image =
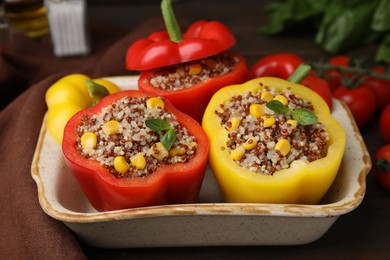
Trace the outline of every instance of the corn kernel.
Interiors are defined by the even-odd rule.
[[[296,127],[297,125],[297,121],[292,119],[290,119],[286,121],[286,123],[291,125],[292,127]]]
[[[288,100],[285,96],[281,95],[278,95],[276,96],[272,99],[280,101],[285,107],[288,103]]]
[[[183,147],[175,147],[169,150],[169,155],[172,157],[179,155],[183,155],[188,151]]]
[[[116,156],[114,159],[114,166],[115,170],[122,174],[124,174],[129,170],[130,166],[127,162],[125,158],[126,157],[120,156]]]
[[[281,139],[276,143],[275,148],[277,150],[279,150],[282,155],[285,156],[288,154],[291,148],[291,146],[288,140],[283,138]]]
[[[103,125],[102,129],[105,134],[110,135],[116,134],[119,133],[120,127],[120,123],[115,120],[111,120]]]
[[[273,126],[275,124],[275,120],[274,116],[268,115],[260,117],[263,119],[263,124],[265,128]]]
[[[191,150],[198,145],[197,144],[195,141],[193,141],[188,144],[188,149]]]
[[[264,109],[264,107],[260,104],[251,104],[250,108],[248,109],[251,111],[249,111],[251,115],[258,118],[259,117],[263,116],[265,114]]]
[[[272,94],[268,91],[264,91],[261,93],[261,97],[260,98],[265,101],[267,101],[267,102],[272,100],[274,98]]]
[[[237,161],[241,159],[245,153],[245,149],[244,148],[240,146],[235,149],[231,151],[230,156],[234,161]]]
[[[245,150],[250,150],[254,148],[257,144],[257,139],[255,137],[251,137],[244,143],[242,144],[244,145],[242,145]]]
[[[87,132],[82,135],[80,140],[81,142],[81,146],[84,148],[94,148],[97,144],[97,137],[95,133],[89,132]]]
[[[157,97],[151,97],[153,98],[149,98],[146,103],[147,108],[152,109],[159,109],[163,110],[164,108],[164,102],[161,98]]]
[[[165,148],[161,142],[156,142],[158,143],[153,144],[150,149],[151,149],[151,155],[155,158],[159,160],[161,160],[166,157],[168,157],[169,153],[167,149]]]
[[[189,67],[189,75],[196,75],[200,73],[202,69],[202,68],[201,64],[197,63],[193,63],[195,64],[190,64]]]
[[[229,121],[229,126],[228,130],[231,131],[235,130],[239,127],[240,123],[240,118],[236,117],[232,118]]]
[[[131,165],[135,166],[137,169],[141,169],[141,170],[145,168],[146,166],[146,161],[142,153],[140,152],[130,158]]]

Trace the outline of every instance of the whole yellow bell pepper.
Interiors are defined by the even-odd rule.
[[[336,176],[345,150],[346,138],[343,127],[331,116],[328,106],[315,92],[304,86],[276,78],[265,77],[255,79],[240,85],[227,86],[215,93],[205,111],[202,123],[204,129],[210,140],[210,147],[209,160],[211,168],[222,192],[226,202],[257,203],[290,203],[315,204],[319,202],[332,184]],[[230,99],[232,95],[239,95],[251,91],[255,93],[264,86],[268,86],[282,92],[288,88],[299,97],[311,102],[314,107],[314,113],[317,117],[319,122],[323,123],[329,136],[327,147],[326,156],[311,162],[305,162],[297,160],[292,163],[289,168],[274,172],[271,176],[252,172],[248,169],[240,166],[232,160],[227,147],[228,137],[228,131],[221,125],[220,120],[215,112],[220,108],[220,104],[223,104]]]
[[[68,120],[76,113],[81,110],[90,106],[93,102],[93,98],[89,92],[86,81],[91,80],[88,76],[81,74],[71,74],[60,79],[50,86],[46,92],[45,97],[46,103],[48,107],[47,118],[47,127],[49,132],[60,145],[62,142],[64,128]],[[120,91],[120,88],[113,83],[105,79],[100,78],[92,80],[92,81],[107,89],[110,94]]]

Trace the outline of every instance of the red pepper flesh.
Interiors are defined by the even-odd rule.
[[[207,21],[201,20],[191,24],[187,30],[183,35],[183,40],[177,43],[171,40],[167,31],[163,31],[152,33],[146,38],[140,39],[134,42],[129,48],[126,55],[126,68],[129,70],[136,70],[140,71],[153,69],[177,64],[190,61],[204,58],[227,50],[235,44],[236,40],[232,32],[223,24],[217,21]]]
[[[165,105],[165,110],[176,115],[176,120],[188,130],[189,134],[195,136],[197,141],[197,150],[195,155],[192,159],[185,163],[179,163],[168,165],[162,165],[153,173],[147,177],[117,178],[97,161],[87,159],[78,153],[76,149],[76,129],[84,115],[92,115],[100,112],[102,108],[111,104],[117,100],[127,96],[141,98],[149,95],[136,91],[129,90],[116,93],[103,98],[96,106],[80,111],[70,119],[65,128],[62,148],[66,163],[78,182],[81,188],[93,207],[100,211],[105,211],[165,204],[188,203],[192,203],[196,201],[198,197],[204,176],[207,163],[209,145],[207,137],[199,124],[194,120],[178,110],[167,100],[164,101]]]
[[[150,83],[152,72],[151,70],[146,71],[142,71],[138,82],[138,86],[141,91],[157,96],[163,96],[170,100],[175,107],[181,111],[187,114],[199,122],[201,122],[205,108],[214,93],[221,88],[230,85],[239,84],[246,81],[248,77],[248,70],[246,62],[243,56],[236,53],[231,52],[229,53],[240,60],[235,66],[232,71],[224,75],[212,78],[201,82],[190,87],[179,90],[163,90],[153,87]]]

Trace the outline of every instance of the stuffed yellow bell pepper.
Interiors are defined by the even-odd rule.
[[[45,97],[46,103],[48,107],[47,120],[47,127],[49,132],[60,145],[62,142],[64,128],[67,122],[75,113],[96,103],[100,98],[108,93],[112,94],[119,91],[121,89],[110,81],[103,79],[97,79],[91,80],[88,76],[81,74],[71,74],[60,79],[48,88]],[[98,91],[98,93],[91,93],[91,90],[88,90],[87,83],[92,81],[95,88],[96,84],[104,87],[103,91]]]
[[[214,175],[227,202],[260,203],[290,203],[317,204],[325,194],[335,179],[343,156],[346,140],[344,129],[336,120],[332,118],[328,107],[321,97],[307,87],[281,79],[269,77],[265,77],[252,80],[240,85],[227,86],[214,94],[204,114],[202,125],[210,141],[209,161]]]

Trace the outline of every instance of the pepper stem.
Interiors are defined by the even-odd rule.
[[[87,86],[89,94],[92,99],[90,106],[94,106],[95,105],[104,97],[110,94],[108,90],[103,86],[91,80],[86,80],[85,82]]]
[[[178,23],[176,18],[172,7],[171,0],[162,0],[161,4],[161,8],[163,17],[167,31],[172,42],[179,42],[183,40],[183,37]]]
[[[290,82],[294,83],[298,83],[302,81],[310,72],[311,70],[311,66],[307,64],[300,64],[299,66],[294,72],[287,80]]]

